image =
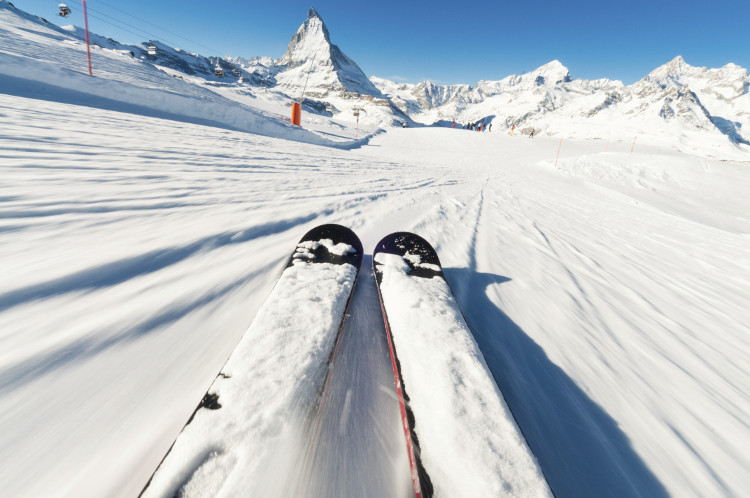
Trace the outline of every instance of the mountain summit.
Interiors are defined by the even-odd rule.
[[[299,87],[300,94],[304,90],[306,96],[321,97],[329,95],[331,91],[341,94],[363,94],[381,97],[381,93],[371,82],[355,62],[344,54],[337,46],[331,43],[328,29],[316,9],[310,8],[306,19],[291,39],[286,52],[275,64],[282,68],[276,77],[278,83],[282,86],[294,88]]]

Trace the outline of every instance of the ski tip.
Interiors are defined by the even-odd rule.
[[[378,242],[374,251],[373,255],[380,253],[394,254],[403,256],[407,253],[420,256],[421,262],[442,267],[438,257],[437,253],[430,243],[420,236],[410,232],[396,232],[386,236]]]
[[[373,269],[378,286],[383,278],[383,259],[379,258],[379,253],[399,256],[409,266],[409,276],[428,278],[439,277],[444,278],[442,267],[435,249],[423,238],[413,233],[407,232],[395,232],[381,239],[373,252]]]
[[[340,244],[345,244],[354,249],[349,251],[342,255],[329,252],[327,246],[321,245],[312,250],[315,256],[315,262],[343,263],[347,263],[359,268],[363,258],[363,247],[361,242],[357,235],[350,229],[342,225],[334,224],[325,224],[316,227],[308,231],[299,241],[298,247],[302,245],[306,242],[319,242],[325,240],[330,240],[334,246]],[[288,262],[287,267],[292,266],[295,260],[296,251]]]

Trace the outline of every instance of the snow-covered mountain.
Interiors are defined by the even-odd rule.
[[[92,35],[95,45],[128,54],[174,76],[216,91],[233,100],[246,102],[272,99],[274,104],[261,106],[268,109],[291,105],[291,100],[302,100],[304,113],[313,119],[328,118],[374,126],[398,126],[402,124],[449,125],[455,120],[459,125],[474,122],[492,123],[494,131],[512,129],[516,132],[587,138],[631,140],[636,136],[660,143],[691,144],[697,141],[710,142],[716,147],[750,143],[750,76],[744,68],[731,64],[718,69],[691,67],[679,56],[632,85],[606,79],[575,79],[561,62],[554,60],[526,74],[508,76],[498,80],[482,80],[473,85],[441,85],[428,81],[417,84],[396,83],[377,77],[368,78],[357,64],[332,42],[329,30],[316,10],[311,7],[306,18],[291,38],[286,52],[278,60],[265,56],[211,58],[189,53],[154,40],[134,46],[124,45],[105,37]],[[83,39],[81,28],[68,27],[61,30]],[[224,73],[220,78],[213,73],[217,63]],[[149,55],[148,44],[156,46],[157,54]],[[288,109],[281,109],[278,114],[289,115]]]
[[[695,132],[703,132],[716,138],[746,145],[750,136],[750,77],[745,69],[733,64],[717,69],[691,67],[679,56],[632,85],[626,86],[620,82],[607,79],[585,80],[572,78],[568,69],[558,61],[553,61],[529,73],[509,76],[498,81],[481,81],[474,85],[437,85],[428,81],[415,85],[394,83],[380,78],[371,79],[395,104],[415,120],[425,124],[465,123],[480,121],[493,124],[494,129],[516,129],[527,134],[532,131],[592,138],[617,135],[621,138],[641,134],[660,136],[673,140]]]
[[[332,92],[362,94],[382,98],[381,92],[377,89],[353,60],[348,57],[335,45],[331,43],[329,32],[325,24],[315,9],[311,8],[306,19],[291,39],[285,54],[274,63],[281,69],[277,75],[278,85],[300,91],[306,89],[304,94],[317,97],[326,97]]]

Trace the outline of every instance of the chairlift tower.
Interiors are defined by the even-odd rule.
[[[356,132],[355,139],[358,139],[358,126],[360,113],[365,113],[366,115],[366,111],[361,107],[356,107],[356,106],[352,108],[353,114],[356,118]]]

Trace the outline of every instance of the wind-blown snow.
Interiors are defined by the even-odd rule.
[[[580,133],[586,126],[562,117],[553,123],[566,137],[524,136],[445,129],[391,129],[352,151],[301,143],[288,126],[271,127],[266,135],[237,131],[233,113],[211,85],[195,86],[111,49],[93,49],[102,76],[87,77],[84,46],[69,33],[45,28],[0,1],[0,423],[0,483],[8,496],[134,496],[140,492],[271,292],[290,249],[311,226],[336,222],[355,229],[368,253],[385,234],[400,230],[418,232],[435,246],[473,336],[553,491],[558,497],[605,496],[742,496],[750,486],[749,374],[750,272],[750,157],[744,144],[726,146],[726,135],[693,131],[676,141],[667,128],[686,130],[677,117],[663,121],[664,141],[606,136],[621,119],[607,105],[599,111],[597,135]],[[332,430],[367,431],[371,398],[344,395],[337,406],[326,408]],[[351,146],[355,122],[306,114],[303,124]],[[249,102],[285,110],[280,94],[241,87],[235,92],[250,116],[271,117],[269,108],[253,113]],[[362,313],[358,333],[382,334],[377,314]],[[676,114],[701,110],[684,91],[669,105]],[[382,348],[362,339],[356,348],[391,367]],[[345,483],[332,457],[317,482]],[[225,113],[195,116],[180,111],[207,104]],[[330,451],[350,455],[347,438],[331,438]],[[379,381],[360,374],[357,383],[380,393]],[[748,95],[746,89],[725,105],[737,110]],[[368,470],[368,458],[347,460],[360,472]],[[354,371],[342,366],[332,375],[346,378]],[[377,443],[380,458],[396,446]],[[394,471],[407,495],[411,482]],[[689,86],[708,110],[708,97]]]

